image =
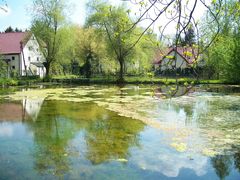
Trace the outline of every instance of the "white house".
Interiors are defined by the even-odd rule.
[[[177,68],[181,69],[185,69],[192,66],[195,62],[198,66],[204,66],[202,56],[198,54],[197,49],[196,49],[189,47],[174,47],[176,48],[171,47],[157,52],[157,54],[153,63],[155,67],[155,69],[158,68],[162,71],[169,69]]]
[[[5,61],[7,63],[8,67],[8,72],[15,72],[20,76],[27,76],[25,75],[31,76],[36,75],[42,78],[46,75],[46,70],[43,64],[45,61],[44,57],[41,51],[40,52],[40,47],[38,42],[33,34],[29,32],[12,32],[10,33],[0,33],[0,53],[1,59]]]

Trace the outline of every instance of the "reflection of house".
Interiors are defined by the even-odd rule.
[[[164,99],[166,98],[179,97],[193,93],[195,91],[193,87],[191,86],[185,87],[187,86],[176,86],[178,87],[172,86],[163,86],[156,88],[154,94],[154,96],[158,98],[162,98]]]
[[[35,121],[37,118],[42,106],[44,99],[23,99],[22,104],[12,103],[8,103],[0,104],[0,122],[3,121],[20,121],[31,118],[31,119]]]
[[[40,47],[38,42],[33,34],[29,32],[13,32],[11,33],[0,33],[0,53],[2,57],[8,65],[8,71],[10,72],[14,72],[21,76],[30,75],[37,75],[41,77],[44,77],[45,73],[45,68],[43,64],[44,60],[44,57],[40,50]]]
[[[0,122],[3,121],[21,121],[26,118],[29,116],[25,113],[24,114],[24,110],[21,104],[11,103],[3,103],[5,104],[0,104]]]
[[[33,120],[35,121],[36,120],[41,109],[41,107],[43,103],[44,99],[43,98],[41,99],[23,99],[23,106],[27,113],[32,119]]]
[[[201,57],[198,53],[196,48],[188,47],[179,47],[173,48],[175,47],[171,47],[169,48],[168,48],[158,51],[157,54],[153,63],[155,67],[155,69],[159,68],[163,71],[169,69],[185,69],[192,66],[196,62],[199,66],[202,65],[202,60],[199,62],[201,58],[198,57]]]

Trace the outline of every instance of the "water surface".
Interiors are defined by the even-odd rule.
[[[240,179],[240,88],[236,86],[217,86],[185,87],[149,86],[127,86],[123,87],[109,86],[81,86],[69,88],[31,88],[15,90],[0,90],[0,179],[110,179]]]

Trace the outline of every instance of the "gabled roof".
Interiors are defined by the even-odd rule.
[[[184,59],[188,64],[192,64],[197,59],[198,55],[197,49],[192,47],[168,47],[170,48],[161,49],[163,50],[158,50],[154,61],[153,64],[161,64],[161,62],[165,57],[169,55],[174,51]]]
[[[31,33],[29,32],[14,32],[10,33],[0,33],[0,54],[20,54],[21,52],[21,44],[22,42],[23,46],[26,44],[31,35]]]

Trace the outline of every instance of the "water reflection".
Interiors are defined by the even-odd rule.
[[[131,157],[132,161],[134,162],[142,169],[161,173],[167,177],[178,177],[183,169],[193,170],[197,176],[204,176],[207,172],[208,162],[208,158],[197,153],[190,152],[180,153],[172,149],[169,149],[164,136],[159,136],[158,131],[153,131],[150,129],[144,132],[143,138],[145,138],[144,146],[140,149],[134,149],[134,156]]]
[[[19,121],[23,121],[30,118],[33,120],[36,120],[40,111],[42,104],[44,100],[43,98],[33,99],[23,98],[21,102],[15,102],[1,103],[0,106],[0,122],[3,121],[15,121],[15,122]]]
[[[232,172],[233,171],[238,171],[236,172],[240,173],[240,166],[239,168],[240,162],[240,148],[238,147],[234,147],[233,145],[232,149],[232,153],[231,154],[227,153],[221,154],[223,155],[218,155],[212,158],[211,159],[211,163],[213,167],[215,170],[215,172],[219,178],[220,179],[228,179],[228,177]]]
[[[240,172],[240,148],[238,148],[238,149],[234,155],[234,164],[236,169]]]
[[[139,133],[143,130],[144,126],[143,124],[138,122],[135,120],[130,120],[126,118],[119,121],[118,116],[111,116],[110,119],[104,118],[97,121],[92,122],[90,126],[86,130],[85,137],[88,151],[86,155],[89,160],[94,164],[99,164],[104,162],[113,160],[120,161],[126,161],[131,156],[128,150],[134,146],[140,147],[139,140]]]
[[[35,148],[34,155],[35,161],[35,168],[41,173],[51,172],[53,174],[60,176],[67,173],[70,169],[70,165],[69,156],[76,155],[77,150],[69,149],[69,145],[71,141],[80,131],[84,131],[84,135],[86,146],[85,158],[95,164],[121,159],[127,159],[129,155],[129,148],[140,145],[138,135],[143,129],[144,125],[135,120],[123,119],[120,123],[117,116],[93,104],[83,104],[81,105],[77,103],[65,102],[60,103],[56,101],[45,101],[37,118],[35,121],[26,121],[27,125],[33,133]]]
[[[33,118],[31,119],[35,121],[38,117],[38,115],[40,111],[42,105],[44,101],[44,98],[31,99],[25,98],[24,98],[22,102],[24,111],[24,113],[27,113],[29,117]],[[23,117],[25,117],[24,115]]]
[[[0,104],[0,122],[9,121],[18,122],[16,121],[21,121],[27,117],[25,116],[29,116],[23,112],[25,111],[24,109],[20,103],[16,103],[10,102],[8,103]]]
[[[195,90],[194,86],[190,85],[162,85],[162,86],[155,88],[154,92],[154,96],[158,98],[169,98],[178,97],[182,96],[187,95],[195,91]]]
[[[24,158],[29,169],[38,173],[28,177],[38,176],[49,179],[54,177],[78,179],[83,173],[86,179],[86,174],[93,174],[104,171],[108,173],[112,172],[111,178],[116,179],[114,175],[120,171],[128,177],[129,174],[137,174],[134,179],[141,179],[142,175],[148,174],[150,178],[157,177],[187,177],[189,172],[195,172],[190,175],[192,179],[201,177],[203,179],[217,176],[221,179],[239,177],[240,163],[240,138],[239,120],[240,115],[239,98],[232,96],[223,96],[198,90],[194,88],[180,89],[175,95],[188,94],[180,97],[168,99],[163,95],[172,88],[166,87],[154,89],[155,94],[160,96],[152,98],[152,88],[144,89],[140,87],[115,88],[99,90],[94,87],[89,88],[61,90],[66,100],[62,101],[59,95],[58,100],[49,100],[42,98],[23,98],[21,102],[8,100],[4,103],[0,103],[0,162],[0,173],[4,172],[8,159],[3,158],[10,150],[27,144],[29,152],[25,154]],[[201,151],[205,146],[211,150],[219,150],[219,154],[211,154],[210,158]],[[160,128],[149,123],[143,119],[149,119],[160,124]],[[6,156],[10,159],[22,157],[20,152],[14,156]],[[19,129],[24,132],[21,141],[17,141],[20,133]],[[68,95],[72,97],[73,102],[67,101]],[[20,166],[17,162],[8,167]],[[79,102],[87,98],[92,98],[86,102]],[[72,96],[79,91],[76,98]],[[23,142],[25,138],[32,141]],[[18,128],[20,122],[22,128]],[[13,125],[18,123],[18,127]],[[27,166],[22,163],[23,167]],[[174,142],[174,146],[170,145]]]
[[[5,126],[0,126],[0,137],[12,137],[13,135],[13,129],[11,125],[3,125]]]
[[[217,175],[220,179],[225,179],[230,173],[230,167],[232,162],[231,160],[231,156],[225,155],[217,155],[217,156],[211,159],[212,164],[215,169],[215,171]]]
[[[51,172],[53,174],[60,175],[66,173],[69,169],[69,164],[67,156],[66,148],[69,140],[72,139],[76,130],[74,123],[64,118],[59,115],[56,103],[46,102],[45,101],[43,105],[42,109],[39,114],[38,118],[34,121],[26,121],[28,126],[33,133],[34,141],[34,148],[35,168],[41,173]]]

